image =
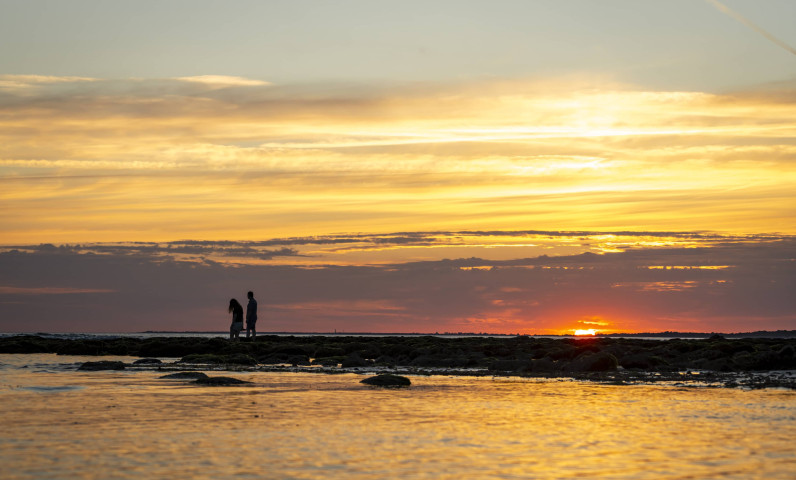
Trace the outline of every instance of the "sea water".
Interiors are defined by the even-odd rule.
[[[212,387],[159,378],[167,371],[141,370],[78,372],[77,366],[98,357],[4,354],[0,356],[0,479],[215,479],[238,478],[295,479],[571,479],[792,479],[796,477],[796,391],[772,389],[752,390],[651,385],[608,385],[574,381],[484,377],[412,376],[409,388],[383,389],[359,384],[364,375],[273,372],[207,372],[253,382],[244,386]],[[131,357],[101,357],[106,360],[134,361]]]

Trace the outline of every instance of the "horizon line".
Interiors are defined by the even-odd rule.
[[[679,335],[702,336],[721,335],[734,336],[772,334],[787,334],[796,335],[796,329],[787,330],[783,329],[776,330],[761,330],[741,332],[718,332],[670,331],[648,332],[621,332],[603,333],[597,332],[592,335],[524,333],[459,332],[378,332],[356,331],[347,332],[341,331],[324,332],[320,331],[290,331],[258,332],[258,336],[279,335],[296,335],[341,336],[356,335],[403,336],[407,335],[426,336],[447,336],[451,335],[466,336],[495,336],[518,337],[601,337],[624,336],[659,336],[674,337]],[[2,332],[0,335],[69,335],[84,334],[107,335],[152,334],[210,334],[229,335],[227,330],[213,330],[209,331],[191,330],[180,331],[164,330],[147,330],[145,331],[113,332]]]

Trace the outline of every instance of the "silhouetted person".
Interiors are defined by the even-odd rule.
[[[238,339],[240,331],[243,329],[243,308],[237,300],[233,298],[230,300],[228,312],[232,313],[232,322],[230,328],[230,339]]]
[[[246,336],[248,339],[251,333],[252,339],[256,337],[257,306],[257,302],[254,298],[253,292],[249,291],[247,294],[248,300],[246,311]]]

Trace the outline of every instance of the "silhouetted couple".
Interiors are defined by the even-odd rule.
[[[230,329],[230,339],[239,339],[239,335],[243,328],[243,309],[241,305],[234,297],[229,304],[229,312],[232,313],[232,323]],[[249,291],[247,295],[248,301],[246,312],[246,337],[256,338],[257,305],[253,292]]]

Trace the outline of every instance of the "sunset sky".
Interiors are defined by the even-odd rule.
[[[253,290],[260,303],[259,331],[328,332],[467,332],[559,334],[591,328],[604,332],[688,331],[713,332],[796,329],[796,2],[789,0],[696,0],[340,1],[86,1],[0,0],[0,332],[223,331],[229,327],[228,302]]]

